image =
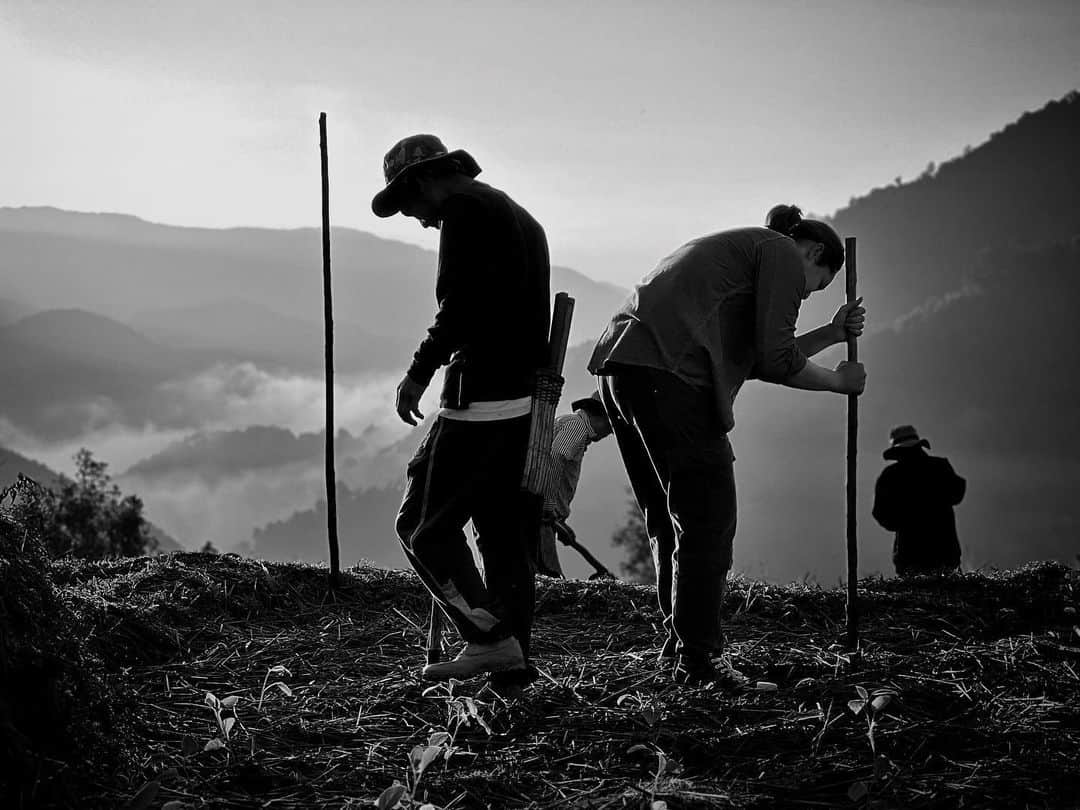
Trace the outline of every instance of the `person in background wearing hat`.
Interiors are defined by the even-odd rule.
[[[437,368],[446,366],[439,413],[407,468],[407,484],[395,526],[406,556],[467,645],[454,660],[426,665],[423,677],[437,680],[493,673],[493,686],[519,686],[535,677],[527,662],[535,596],[531,554],[538,531],[540,503],[526,503],[520,485],[527,454],[532,396],[537,370],[546,364],[550,316],[549,257],[545,233],[535,219],[505,193],[476,180],[481,168],[465,150],[451,152],[433,135],[415,135],[398,142],[384,159],[385,188],[373,198],[372,209],[380,218],[402,213],[440,231],[435,318],[397,390],[396,409],[401,419],[414,426],[423,417],[418,404]],[[485,572],[481,577],[466,540],[463,527],[472,519]]]
[[[572,413],[557,417],[554,423],[550,471],[551,477],[545,488],[545,498],[537,561],[537,572],[552,577],[563,577],[556,544],[559,534],[565,539],[575,539],[566,523],[570,513],[570,505],[575,496],[585,453],[592,444],[612,434],[612,427],[598,393],[590,397],[574,401],[571,405]]]
[[[960,567],[961,551],[957,534],[954,509],[964,498],[966,487],[965,479],[956,474],[948,460],[928,454],[929,444],[911,425],[902,425],[891,430],[891,444],[883,453],[884,458],[893,462],[884,469],[876,482],[873,516],[884,529],[895,533],[893,559],[897,574],[902,577],[955,572]]]
[[[862,394],[866,374],[861,364],[844,362],[832,370],[808,361],[808,357],[863,330],[865,313],[860,301],[841,307],[829,324],[796,338],[795,324],[802,300],[830,283],[844,263],[844,248],[838,235],[825,223],[803,219],[795,206],[778,206],[769,213],[767,228],[740,228],[694,239],[661,261],[612,319],[595,348],[588,368],[595,374],[653,550],[659,602],[667,637],[661,651],[661,663],[674,662],[673,677],[677,683],[742,688],[748,680],[723,658],[720,613],[736,527],[734,456],[727,436],[734,426],[733,403],[742,383],[750,377],[795,388],[851,394]]]

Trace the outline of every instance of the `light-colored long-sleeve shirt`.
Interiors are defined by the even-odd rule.
[[[550,477],[545,488],[544,512],[563,522],[570,515],[571,503],[577,491],[583,457],[593,438],[586,416],[578,412],[557,417],[554,423],[551,457]]]
[[[576,412],[555,418],[551,453],[551,462],[548,472],[549,476],[545,484],[544,519],[541,528],[537,564],[540,572],[550,576],[561,577],[562,571],[558,556],[555,522],[564,522],[570,514],[570,505],[575,496],[580,476],[583,456],[594,438],[587,419],[581,412]]]
[[[721,425],[726,433],[734,426],[733,401],[744,380],[753,377],[779,383],[802,370],[808,360],[795,342],[795,324],[806,286],[801,255],[791,238],[764,228],[745,228],[716,233],[691,241],[661,261],[614,316],[594,350],[588,369],[594,374],[612,373],[620,366],[639,366],[671,372],[688,384],[713,390]]]

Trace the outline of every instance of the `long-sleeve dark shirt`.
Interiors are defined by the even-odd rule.
[[[442,407],[461,408],[471,402],[509,400],[532,394],[536,370],[547,363],[547,341],[550,319],[550,268],[546,237],[541,226],[505,193],[474,180],[466,189],[450,197],[443,205],[436,293],[438,311],[428,333],[415,354],[408,375],[425,386],[440,366],[448,364],[441,400]]]
[[[883,470],[876,483],[873,516],[884,529],[895,532],[893,559],[896,570],[950,568],[960,565],[961,555],[953,507],[962,501],[966,488],[966,480],[956,474],[947,459],[929,455],[919,447],[904,451],[902,456]]]
[[[795,342],[795,324],[805,290],[805,278],[801,257],[792,239],[765,228],[746,228],[721,232],[693,240],[662,260],[613,318],[597,344],[588,367],[593,374],[608,374],[623,366],[642,366],[671,372],[691,386],[712,388],[722,428],[726,433],[734,426],[733,401],[745,379],[752,377],[779,383],[800,371],[808,361]]]

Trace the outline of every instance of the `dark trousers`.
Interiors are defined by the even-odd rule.
[[[530,416],[508,420],[489,422],[467,422],[438,418],[407,467],[407,486],[395,526],[407,558],[466,642],[493,642],[515,635],[527,659],[535,599],[534,578],[530,555],[539,527],[540,501],[522,492],[520,485],[526,457]],[[484,626],[448,599],[455,589],[469,608],[485,610],[498,620],[493,627]],[[471,518],[477,534],[477,544],[483,563],[483,576],[477,568],[463,528]]]
[[[732,450],[717,415],[711,390],[692,387],[669,373],[628,367],[600,380],[601,393],[636,499],[644,515],[655,564],[659,605],[669,637],[679,653],[713,656],[720,651],[722,644],[720,614],[727,574],[731,566],[736,520],[736,504]]]

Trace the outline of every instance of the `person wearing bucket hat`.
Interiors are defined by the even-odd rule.
[[[882,456],[892,463],[883,470],[876,483],[872,515],[884,529],[894,533],[893,561],[897,574],[902,577],[953,572],[959,568],[961,559],[954,509],[963,499],[966,488],[966,480],[956,474],[948,460],[927,454],[930,444],[912,425],[902,425],[892,429],[889,444]]]
[[[551,451],[550,478],[545,488],[545,497],[537,561],[538,572],[548,576],[563,577],[557,551],[557,534],[567,531],[566,522],[570,514],[570,506],[576,494],[584,455],[591,445],[611,435],[611,424],[597,392],[588,397],[571,402],[571,413],[555,418]]]
[[[434,135],[413,135],[394,145],[383,160],[385,187],[371,200],[374,213],[386,217],[399,212],[441,232],[434,294],[439,309],[397,390],[396,409],[402,421],[416,426],[421,398],[438,368],[446,366],[438,414],[407,468],[405,491],[395,526],[405,555],[466,644],[455,660],[427,664],[423,677],[436,681],[494,672],[493,685],[519,686],[534,678],[529,662],[529,645],[535,597],[532,552],[539,529],[541,504],[519,488],[527,454],[532,396],[537,370],[547,363],[550,308],[548,246],[542,226],[505,193],[475,179],[481,169],[464,150],[449,151]],[[480,574],[465,538],[464,526],[472,520],[484,569]]]
[[[474,158],[464,150],[449,151],[438,137],[428,134],[418,134],[403,139],[393,146],[384,158],[383,165],[385,188],[374,196],[372,203],[373,212],[383,219],[402,211],[402,203],[414,205],[423,204],[423,200],[417,200],[416,188],[410,185],[410,179],[414,180],[425,173],[429,176],[451,176],[455,173],[467,178],[474,178],[482,172]]]
[[[862,364],[842,363],[833,370],[812,363],[807,357],[863,331],[865,313],[860,300],[840,308],[830,323],[796,338],[795,324],[802,300],[829,285],[845,261],[841,238],[825,223],[803,219],[795,206],[776,206],[769,214],[766,228],[752,227],[720,232],[692,240],[661,261],[614,316],[596,346],[588,366],[598,383],[635,497],[644,517],[657,575],[657,591],[665,634],[660,661],[672,663],[675,682],[741,689],[748,680],[722,657],[721,607],[737,523],[733,455],[727,434],[734,428],[733,403],[740,388],[749,377],[807,390],[861,394],[866,381]]]

